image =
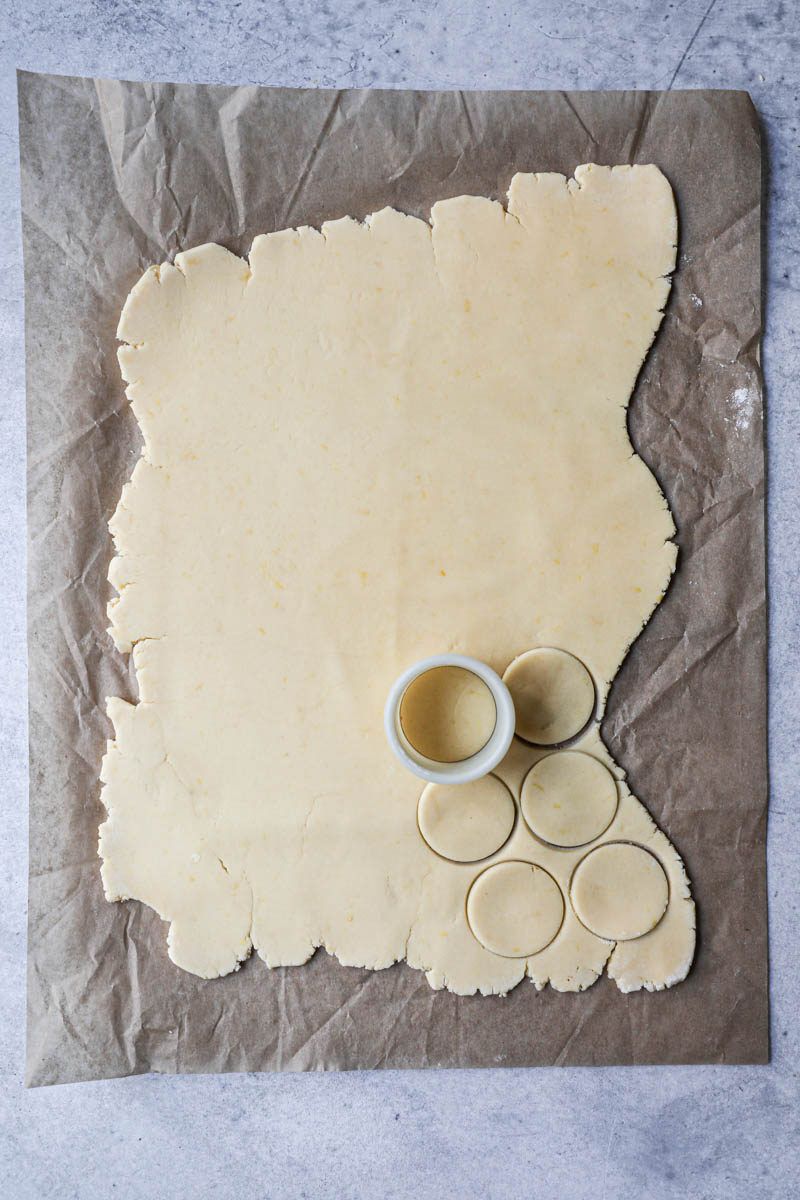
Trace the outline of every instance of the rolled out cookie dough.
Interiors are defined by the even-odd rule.
[[[207,978],[231,972],[255,949],[269,966],[302,964],[322,945],[343,963],[380,969],[404,958],[431,982],[459,993],[505,993],[526,977],[564,991],[588,987],[605,967],[623,991],[666,987],[686,976],[694,951],[694,908],[680,857],[629,790],[598,734],[607,691],[630,644],[661,598],[675,566],[674,524],[655,479],[629,443],[624,408],[661,318],[675,261],[676,217],[671,188],[657,167],[581,167],[571,181],[554,174],[514,176],[507,205],[465,195],[435,204],[430,224],[385,208],[362,224],[348,218],[255,238],[248,262],[210,244],[147,271],[129,296],[119,324],[120,363],[145,446],[112,520],[110,628],[119,650],[132,653],[141,700],[108,702],[115,733],[103,761],[102,876],[107,899],[139,898],[169,921],[168,952],[178,966]],[[569,652],[587,669],[584,710],[595,718],[571,747],[592,754],[618,778],[619,804],[612,823],[591,847],[564,850],[536,840],[522,818],[488,863],[458,863],[432,852],[417,826],[420,782],[397,763],[384,740],[381,714],[388,689],[401,670],[424,656],[445,651],[473,654],[502,674],[523,653],[548,647]],[[631,842],[655,854],[670,884],[668,909],[650,933],[617,945],[592,933],[575,915],[569,881],[587,851],[604,842]],[[516,905],[501,864],[512,863],[555,889],[536,944],[526,945],[532,897]],[[523,778],[546,751],[517,740],[497,773],[518,805]],[[477,906],[476,924],[528,957],[510,957],[487,948],[469,925],[466,896]]]

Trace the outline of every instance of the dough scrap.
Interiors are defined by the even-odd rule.
[[[517,174],[511,182],[508,206],[467,195],[435,204],[430,224],[385,208],[362,224],[348,218],[255,238],[247,262],[216,245],[203,245],[145,273],[126,302],[119,325],[119,360],[145,446],[112,519],[110,630],[118,648],[133,655],[140,703],[108,700],[115,733],[103,761],[102,877],[107,900],[140,899],[169,921],[168,954],[179,967],[209,978],[235,970],[254,948],[269,966],[302,964],[322,945],[344,964],[380,969],[404,958],[436,987],[460,993],[506,993],[527,975],[537,986],[580,991],[606,968],[622,991],[663,988],[685,977],[694,953],[694,907],[681,858],[626,786],[598,733],[608,689],[630,644],[660,600],[675,567],[674,524],[656,481],[628,440],[625,409],[669,292],[678,229],[671,187],[656,166],[584,167],[570,181],[557,174]],[[487,951],[470,930],[464,901],[483,866],[448,862],[432,853],[416,826],[420,783],[392,757],[381,730],[384,698],[398,673],[423,656],[445,651],[471,654],[501,673],[522,653],[546,646],[568,651],[589,669],[597,692],[596,715],[574,746],[603,761],[619,781],[618,813],[600,840],[636,842],[658,857],[670,882],[668,910],[651,933],[615,946],[588,931],[567,899],[559,932],[544,949],[524,959]],[[534,863],[568,898],[571,873],[587,852],[543,846],[520,819],[494,861]],[[544,752],[516,740],[497,772],[518,803],[522,779]]]

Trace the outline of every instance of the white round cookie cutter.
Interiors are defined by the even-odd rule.
[[[497,673],[483,662],[468,656],[457,654],[438,654],[420,660],[401,674],[390,689],[384,709],[384,725],[387,739],[394,754],[403,765],[417,776],[429,782],[451,785],[471,782],[487,774],[503,760],[511,744],[515,728],[515,709],[509,689]],[[496,707],[496,723],[490,739],[477,753],[466,759],[450,763],[442,763],[428,758],[418,752],[406,738],[400,720],[400,712],[403,696],[412,682],[427,671],[444,666],[461,667],[473,673],[490,688]]]

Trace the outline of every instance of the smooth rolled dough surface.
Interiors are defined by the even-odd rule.
[[[145,272],[124,306],[119,359],[145,446],[112,520],[110,629],[120,651],[133,653],[140,703],[108,700],[115,735],[104,758],[100,849],[106,897],[142,899],[169,921],[168,952],[178,966],[207,978],[233,971],[255,949],[268,966],[302,964],[322,945],[343,963],[379,969],[403,959],[455,993],[505,993],[528,975],[538,987],[581,990],[606,967],[622,990],[664,988],[686,976],[694,952],[694,908],[680,857],[627,787],[598,734],[607,691],[627,650],[663,594],[675,565],[674,524],[655,479],[629,443],[625,410],[639,369],[661,320],[675,263],[676,217],[671,188],[657,167],[581,167],[571,181],[554,174],[514,176],[507,206],[467,195],[436,203],[429,223],[386,209],[360,223],[348,218],[256,238],[247,262],[212,244]],[[502,674],[522,653],[548,647],[571,653],[587,670],[596,717],[575,743],[614,771],[620,792],[618,812],[600,840],[642,844],[659,859],[669,880],[669,905],[651,933],[616,945],[591,933],[572,911],[568,882],[587,849],[562,850],[537,842],[521,819],[489,865],[518,860],[548,874],[565,900],[561,926],[543,950],[513,959],[485,948],[469,927],[465,899],[485,865],[454,863],[434,854],[416,826],[420,782],[400,766],[383,740],[382,707],[391,682],[412,662],[440,651],[470,653]],[[497,772],[518,804],[522,779],[543,751],[517,740]],[[479,922],[500,919],[502,890]]]

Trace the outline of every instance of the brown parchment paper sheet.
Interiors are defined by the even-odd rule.
[[[756,113],[744,92],[596,93],[334,91],[128,83],[21,73],[19,79],[29,436],[30,854],[28,1082],[35,1085],[138,1073],[559,1064],[762,1062],[768,1057],[767,935],[765,882],[766,732],[762,402],[760,367],[760,144]],[[663,993],[622,995],[605,976],[585,994],[539,993],[526,981],[505,998],[462,997],[431,991],[423,975],[402,964],[381,972],[344,968],[321,950],[306,967],[269,970],[254,956],[237,975],[208,982],[181,972],[167,958],[163,923],[140,902],[105,903],[95,845],[100,819],[98,767],[110,729],[102,708],[108,693],[136,698],[130,671],[106,634],[107,568],[112,549],[106,525],[141,446],[116,363],[115,325],[127,292],[147,266],[195,244],[214,240],[243,255],[257,233],[349,215],[360,218],[388,204],[426,218],[435,200],[470,192],[501,200],[515,171],[572,171],[584,163],[656,162],[675,188],[680,214],[680,261],[664,324],[640,378],[629,418],[634,442],[663,485],[679,528],[680,568],[668,593],[613,685],[604,735],[639,796],[686,860],[698,906],[700,943],[688,981]]]

